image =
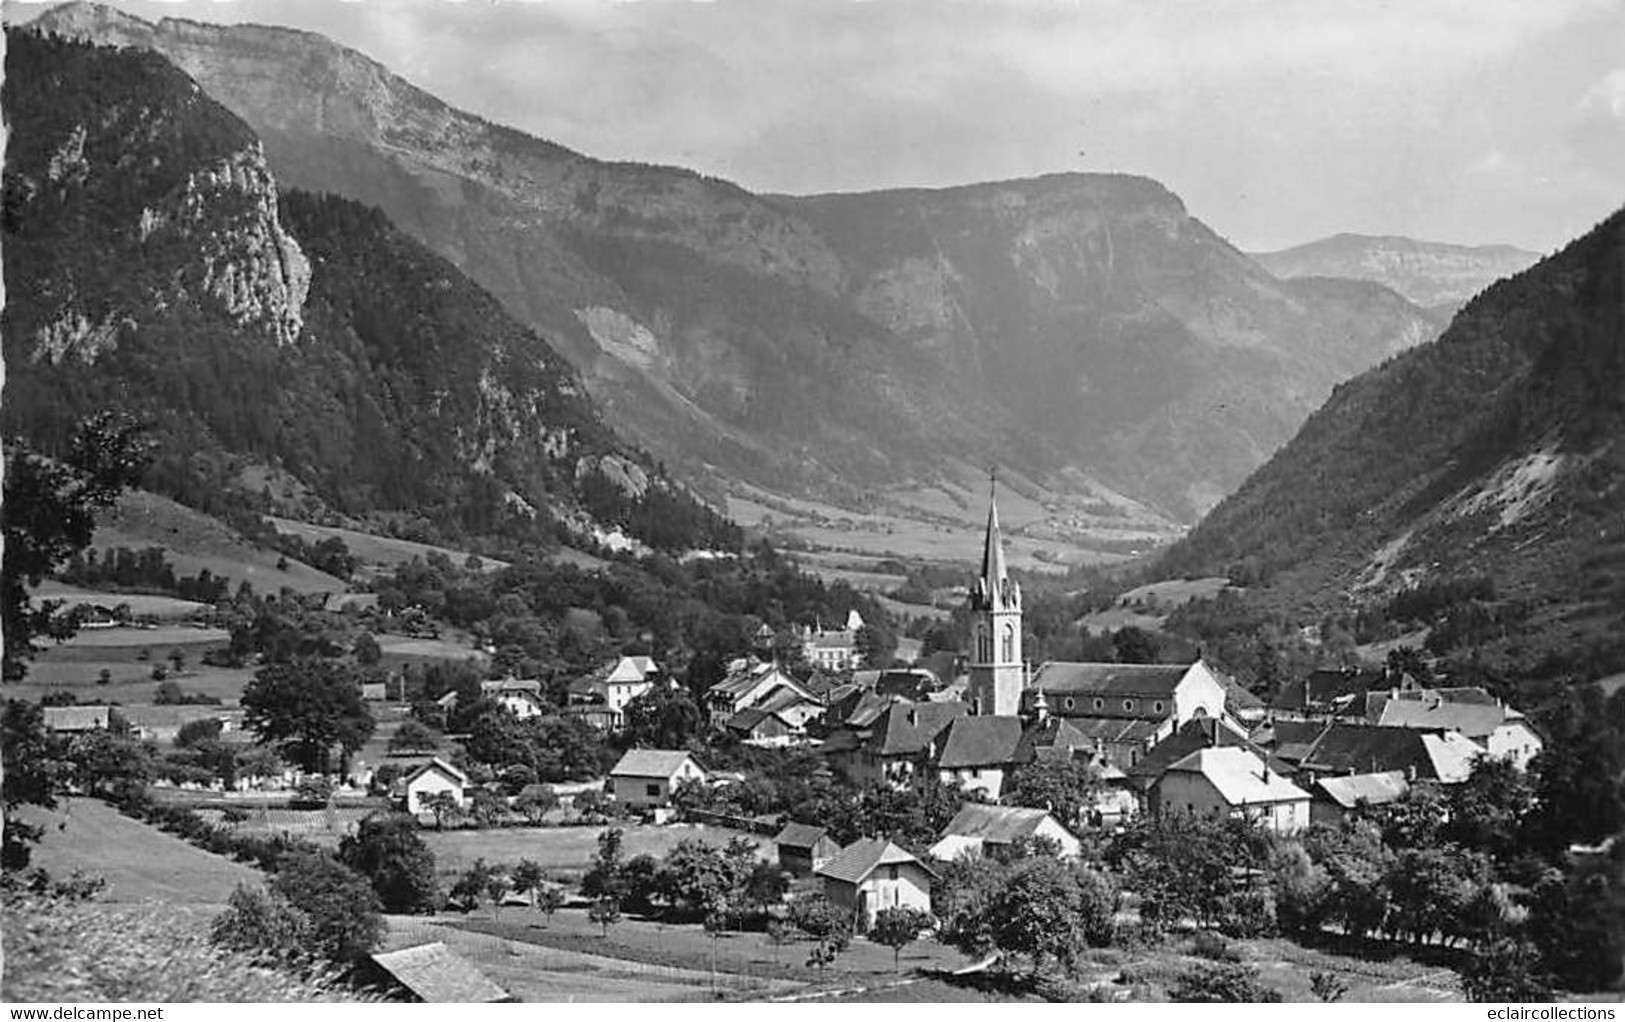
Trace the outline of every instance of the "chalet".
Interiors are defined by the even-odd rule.
[[[1048,812],[1042,809],[967,803],[946,827],[937,843],[929,849],[930,856],[941,861],[952,861],[966,855],[978,856],[994,850],[1007,849],[1019,841],[1046,838],[1056,843],[1062,857],[1075,857],[1081,849],[1080,841]]]
[[[1299,762],[1297,775],[1308,785],[1321,776],[1363,774],[1400,771],[1409,779],[1432,781],[1448,784],[1465,781],[1471,773],[1473,762],[1483,751],[1470,740],[1453,731],[1370,725],[1335,721],[1323,731]]]
[[[744,741],[755,744],[787,744],[801,731],[799,727],[781,715],[762,707],[752,707],[738,711],[724,722],[722,729]]]
[[[1397,771],[1324,777],[1317,780],[1311,788],[1310,823],[1336,824],[1363,805],[1377,806],[1392,803],[1404,797],[1410,787],[1405,772]]]
[[[841,851],[840,846],[829,835],[826,829],[799,823],[790,823],[775,837],[775,842],[779,864],[785,870],[799,876],[811,875]]]
[[[1432,689],[1390,690],[1368,693],[1365,702],[1366,722],[1382,726],[1448,730],[1463,735],[1491,757],[1508,759],[1520,769],[1526,769],[1530,761],[1544,748],[1544,740],[1522,713],[1507,706],[1480,687],[1456,687]]]
[[[491,700],[522,720],[543,716],[548,712],[541,694],[541,681],[532,679],[519,679],[511,677],[499,680],[481,682],[481,693],[484,698]]]
[[[867,932],[879,910],[896,907],[907,907],[930,913],[933,871],[913,855],[884,839],[864,838],[845,848],[814,872],[822,879],[825,896],[837,907],[852,913],[859,931]]]
[[[493,1003],[514,1001],[514,997],[490,980],[470,962],[454,953],[441,941],[373,955],[371,960],[390,982],[384,985],[394,988],[403,999],[424,1003]]]
[[[1264,760],[1243,747],[1225,746],[1198,750],[1171,764],[1150,788],[1149,811],[1158,814],[1188,813],[1200,817],[1245,817],[1276,833],[1293,833],[1309,826],[1311,795],[1268,767]]]
[[[416,814],[430,813],[429,801],[442,792],[449,792],[459,807],[465,804],[465,791],[470,779],[464,772],[442,759],[436,757],[418,766],[402,779],[406,811]]]
[[[636,808],[646,808],[668,805],[673,791],[684,781],[705,781],[706,773],[686,751],[674,750],[631,749],[626,752],[609,774],[608,794],[618,803]]]
[[[628,703],[651,690],[662,672],[658,663],[648,656],[624,656],[596,672],[571,683],[568,689],[568,711],[603,729],[610,730],[619,729],[624,723],[624,710]]]
[[[112,708],[108,706],[93,706],[74,705],[70,706],[48,706],[43,709],[45,729],[58,734],[78,734],[111,729],[113,722]]]
[[[711,687],[706,694],[706,704],[714,726],[722,727],[728,719],[741,710],[762,704],[782,690],[790,690],[808,701],[817,702],[794,678],[776,665],[748,660]]]

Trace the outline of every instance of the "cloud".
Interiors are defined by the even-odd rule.
[[[1582,98],[1579,107],[1582,113],[1604,113],[1618,120],[1625,120],[1625,66],[1609,72],[1591,86]]]

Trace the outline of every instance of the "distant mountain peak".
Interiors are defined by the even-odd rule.
[[[1508,245],[1466,245],[1425,241],[1394,235],[1368,235],[1346,232],[1278,251],[1253,253],[1253,258],[1279,277],[1345,277],[1382,283],[1422,306],[1452,312],[1494,280],[1526,269],[1540,258],[1539,254]]]

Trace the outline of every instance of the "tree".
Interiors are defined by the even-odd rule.
[[[485,883],[485,894],[491,901],[494,919],[499,917],[502,903],[512,887],[511,879],[507,874],[494,870],[487,875]]]
[[[1012,864],[992,904],[987,906],[989,931],[994,945],[1004,952],[1028,957],[1036,973],[1051,959],[1069,970],[1085,946],[1102,946],[1111,942],[1117,899],[1115,890],[1104,876],[1085,867],[1072,865],[1053,858],[1035,857]]]
[[[369,879],[385,912],[409,914],[435,911],[438,901],[434,855],[419,835],[416,820],[405,814],[374,814],[362,820],[355,834],[344,838],[340,843],[338,855],[342,863]]]
[[[1112,634],[1112,641],[1117,662],[1128,664],[1148,664],[1155,663],[1157,658],[1157,649],[1155,641],[1148,633],[1134,626],[1124,626]]]
[[[43,832],[42,828],[21,818],[17,813],[23,805],[33,805],[52,810],[72,765],[67,759],[60,739],[45,728],[41,705],[8,699],[0,718],[0,755],[3,759],[3,775],[0,779],[0,790],[4,804],[4,832],[0,863],[7,870],[22,869],[28,865],[32,844],[38,841]]]
[[[150,448],[133,419],[113,413],[103,413],[79,423],[62,458],[47,457],[19,439],[8,443],[4,476],[3,553],[3,568],[0,572],[0,631],[6,637],[0,659],[0,675],[7,681],[20,680],[37,648],[35,638],[66,639],[77,630],[78,616],[62,612],[63,600],[31,603],[28,591],[90,544],[98,512],[112,507],[122,490],[137,483],[150,460]]]
[[[293,851],[280,858],[277,872],[271,882],[271,890],[307,916],[311,923],[311,946],[318,955],[340,965],[358,964],[376,947],[383,927],[378,899],[367,879],[346,867],[329,853]]]
[[[520,812],[533,824],[540,824],[548,812],[552,811],[559,803],[559,797],[550,785],[530,785],[525,788],[514,801],[514,808]]]
[[[623,738],[628,745],[668,749],[681,749],[706,726],[706,714],[686,691],[657,683],[643,694],[630,701],[623,710],[624,729]]]
[[[434,751],[439,747],[439,736],[429,728],[414,718],[403,721],[388,742],[388,751],[392,753],[397,752],[422,753]]]
[[[259,888],[249,888],[239,883],[229,898],[227,908],[211,923],[210,940],[215,946],[260,957],[275,965],[299,969],[309,964],[313,953],[314,929],[310,917],[282,897]]]
[[[807,959],[807,965],[819,969],[821,977],[827,969],[850,944],[853,934],[853,918],[851,914],[838,908],[822,895],[797,900],[790,908],[789,923],[807,934],[816,942]]]
[[[555,912],[565,904],[565,894],[560,888],[553,886],[545,886],[538,892],[536,907],[543,912],[550,922]]]
[[[1335,972],[1315,970],[1311,974],[1311,991],[1321,1003],[1332,1003],[1341,999],[1348,991],[1348,982]]]
[[[461,806],[455,794],[450,791],[437,791],[423,798],[420,804],[429,810],[434,817],[437,830],[443,830],[446,819],[457,817],[461,812]]]
[[[449,898],[464,911],[472,911],[487,897],[492,886],[492,879],[499,872],[482,858],[478,859],[461,874],[451,889]]]
[[[591,869],[583,876],[581,888],[583,894],[591,898],[612,897],[618,905],[625,892],[622,873],[624,831],[619,828],[609,828],[599,833],[597,840],[598,849],[593,858]]]
[[[381,660],[382,654],[381,648],[377,640],[372,633],[364,631],[358,636],[353,645],[352,650],[358,664],[365,666],[371,666],[377,664]]]
[[[222,721],[217,718],[201,718],[181,725],[174,740],[174,746],[181,748],[193,747],[202,743],[218,741],[222,731]]]
[[[1096,772],[1088,763],[1079,760],[1039,760],[1024,766],[1016,773],[1015,784],[1004,800],[1013,805],[1044,809],[1052,813],[1065,827],[1075,828],[1087,808],[1093,805],[1100,785]]]
[[[594,900],[589,910],[588,917],[590,921],[600,926],[603,937],[607,938],[609,928],[621,920],[620,903],[616,897],[606,894],[598,897]]]
[[[331,748],[337,744],[347,757],[362,746],[372,733],[375,725],[362,700],[360,681],[353,667],[337,662],[303,658],[288,664],[274,664],[261,669],[244,689],[239,701],[245,711],[245,722],[262,744],[275,744],[289,760],[311,772],[327,773]]]
[[[890,629],[878,624],[866,624],[858,630],[854,640],[855,650],[865,668],[881,669],[891,666],[895,657],[897,642],[896,635]]]
[[[900,955],[903,948],[917,940],[920,932],[930,925],[931,917],[926,913],[911,907],[896,906],[883,909],[876,914],[869,932],[869,938],[894,950],[894,972],[900,972]]]
[[[1262,983],[1256,967],[1234,962],[1204,962],[1182,975],[1169,993],[1169,999],[1174,1002],[1217,1003],[1279,1003],[1282,999],[1281,992]]]
[[[531,895],[534,900],[547,882],[546,871],[537,862],[523,858],[513,869],[510,878],[513,890],[521,895]]]

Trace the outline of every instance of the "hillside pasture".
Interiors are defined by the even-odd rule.
[[[352,556],[361,562],[375,566],[392,567],[408,563],[415,558],[427,559],[431,554],[442,554],[461,568],[470,556],[469,552],[335,526],[318,525],[275,516],[265,516],[280,533],[296,536],[312,545],[333,537],[342,540]],[[509,566],[508,562],[480,556],[483,571],[493,572]]]
[[[32,592],[33,602],[60,600],[70,609],[77,606],[100,606],[115,608],[122,604],[128,606],[132,615],[138,619],[184,620],[208,609],[209,605],[172,596],[152,594],[105,592],[78,587],[52,580],[46,580]]]
[[[299,593],[342,592],[348,587],[344,581],[281,555],[277,551],[255,545],[225,523],[147,491],[127,491],[113,511],[99,519],[92,543],[100,551],[121,547],[139,550],[154,546],[162,548],[178,576],[194,576],[207,568],[213,575],[228,579],[233,587],[247,581],[260,593],[276,593],[285,587]]]
[[[140,662],[130,652],[118,659],[59,658],[49,649],[29,666],[27,674],[20,682],[7,684],[10,697],[37,700],[53,693],[72,692],[80,703],[115,702],[127,706],[152,704],[158,683],[150,675],[154,665],[166,667],[166,680],[174,680],[186,693],[198,693],[221,699],[225,705],[234,705],[253,674],[252,668],[229,668],[188,665],[182,673],[176,674],[164,658],[172,646],[152,647],[150,660]],[[99,684],[99,676],[102,669],[109,670],[111,681],[107,686]]]
[[[55,812],[25,806],[24,818],[45,828],[41,842],[35,849],[31,863],[64,878],[76,870],[108,879],[104,900],[117,904],[155,900],[174,905],[214,908],[222,907],[236,885],[262,886],[266,877],[248,866],[201,849],[149,825],[124,816],[100,800],[74,797],[62,800]]]
[[[447,638],[418,638],[400,635],[378,634],[377,638],[385,666],[398,666],[406,661],[440,660],[460,661],[470,659],[483,663],[489,657],[482,651],[474,648],[470,645]]]

